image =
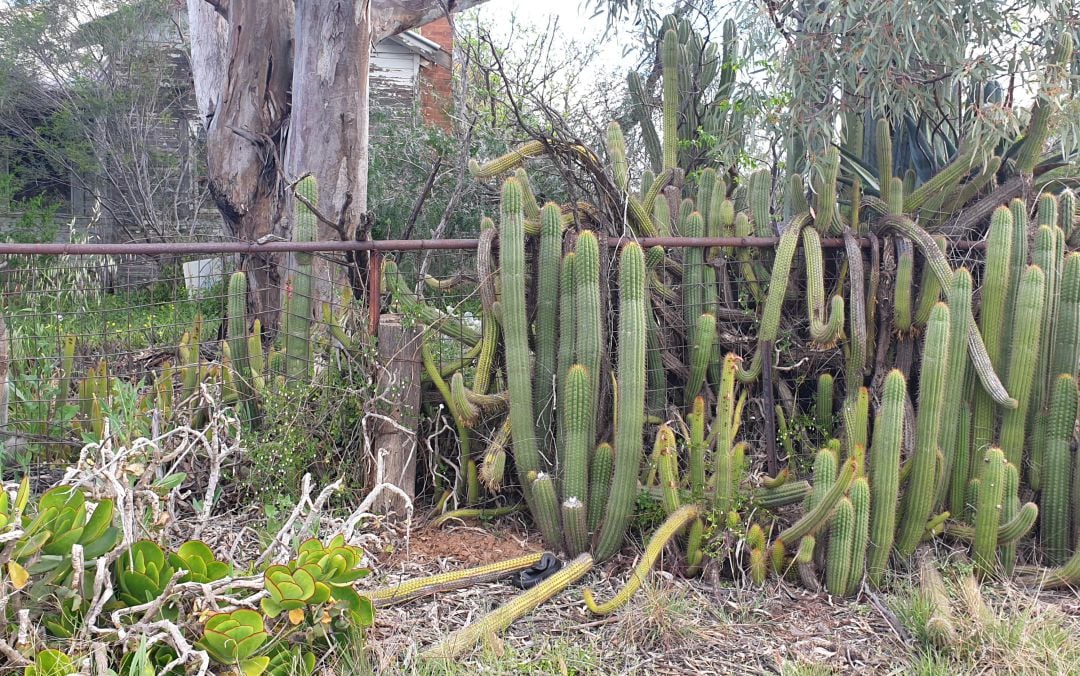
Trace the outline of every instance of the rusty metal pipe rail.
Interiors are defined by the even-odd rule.
[[[300,252],[304,253],[360,251],[394,252],[438,250],[468,250],[477,248],[479,239],[423,239],[419,240],[330,241],[302,242],[281,241],[262,244],[241,242],[119,243],[89,244],[42,243],[0,243],[0,255],[166,255],[288,253]],[[779,242],[779,237],[678,237],[620,238],[610,237],[605,239],[608,246],[615,247],[629,241],[637,241],[641,246],[765,248],[773,247]],[[983,250],[986,244],[980,241],[957,241],[952,248],[963,250]],[[842,248],[844,243],[842,238],[824,238],[821,243],[824,248]],[[869,246],[869,239],[861,238],[860,246]]]

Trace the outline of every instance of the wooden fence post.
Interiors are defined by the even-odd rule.
[[[415,328],[406,328],[399,314],[382,314],[379,319],[377,334],[380,366],[378,378],[379,389],[388,405],[381,411],[398,425],[382,421],[378,423],[373,446],[375,457],[370,459],[369,485],[374,485],[379,455],[383,454],[384,481],[396,486],[412,499],[415,494],[416,458],[418,447],[416,433],[419,420],[422,363],[420,353],[420,332]],[[400,496],[386,490],[376,501],[373,507],[375,512],[405,518],[405,505]]]

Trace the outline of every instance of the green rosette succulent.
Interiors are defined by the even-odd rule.
[[[204,628],[203,637],[195,644],[218,663],[236,667],[245,676],[260,676],[270,663],[271,657],[254,655],[265,644],[269,637],[265,629],[263,617],[256,611],[245,609],[239,609],[228,613],[220,613],[210,616]]]
[[[169,562],[161,548],[154,541],[142,540],[133,544],[130,549],[118,558],[114,567],[115,579],[118,588],[117,599],[126,605],[132,606],[150,602],[162,594],[175,572],[174,567]]]
[[[207,583],[223,579],[229,574],[230,568],[228,564],[217,560],[207,545],[200,541],[194,540],[186,542],[180,546],[177,552],[168,556],[169,563],[175,569],[180,569],[188,571],[179,581],[188,582]]]

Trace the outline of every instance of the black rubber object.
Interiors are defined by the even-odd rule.
[[[545,552],[538,563],[513,575],[510,581],[513,586],[525,590],[532,588],[561,569],[564,564],[553,553]]]

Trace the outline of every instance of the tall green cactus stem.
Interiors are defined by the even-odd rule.
[[[851,550],[851,564],[847,591],[847,595],[854,595],[861,584],[864,572],[869,534],[870,508],[871,493],[867,477],[857,477],[853,482],[849,491],[849,495],[854,511],[855,521],[853,539]]]
[[[589,472],[590,480],[588,506],[588,528],[590,533],[595,533],[603,516],[604,508],[610,495],[614,466],[614,455],[612,446],[605,441],[597,446],[591,457]]]
[[[956,518],[963,519],[965,514],[967,485],[970,478],[971,450],[971,410],[968,402],[962,402],[959,407],[954,444],[954,450],[948,500],[949,510]]]
[[[1050,411],[1045,440],[1045,475],[1040,499],[1042,518],[1040,529],[1047,557],[1051,564],[1059,565],[1067,559],[1072,545],[1070,485],[1073,476],[1071,443],[1077,410],[1077,389],[1073,376],[1061,373],[1055,381],[1050,404]]]
[[[660,139],[653,122],[641,78],[637,72],[631,71],[628,75],[628,87],[632,109],[635,118],[640,125],[642,136],[646,151],[653,169],[658,172],[662,170],[663,153]]]
[[[826,587],[831,595],[846,596],[851,572],[852,557],[855,535],[855,515],[853,505],[849,498],[845,496],[840,499],[830,525],[826,570]]]
[[[1051,372],[1060,291],[1064,252],[1058,245],[1063,243],[1064,237],[1056,226],[1057,216],[1057,203],[1054,195],[1044,194],[1039,198],[1039,227],[1036,233],[1032,260],[1045,274],[1044,298],[1040,344],[1028,412],[1028,431],[1027,436],[1031,438],[1029,464],[1029,484],[1033,490],[1040,490],[1042,475],[1042,453],[1048,402],[1053,379],[1057,374]],[[1073,373],[1075,366],[1066,373]]]
[[[903,335],[909,333],[913,327],[912,300],[912,288],[914,277],[914,252],[910,241],[902,238],[896,241],[896,250],[897,266],[894,285],[894,328]]]
[[[678,165],[678,111],[680,102],[679,89],[679,42],[677,33],[670,29],[665,32],[662,40],[661,53],[663,92],[662,112],[663,116],[662,143],[663,156],[662,169],[675,169]]]
[[[704,249],[700,247],[688,247],[684,253],[683,298],[686,327],[694,327],[704,311],[704,290],[705,276]],[[700,213],[694,212],[686,219],[683,234],[687,237],[704,237],[704,221]]]
[[[558,204],[547,203],[540,212],[541,226],[539,257],[537,271],[536,305],[537,309],[535,338],[535,380],[534,401],[537,408],[537,432],[549,448],[544,457],[553,461],[554,453],[550,446],[553,441],[553,420],[556,401],[557,335],[558,328],[560,269],[562,250],[562,228]],[[584,500],[585,495],[577,496]]]
[[[816,226],[804,229],[802,233],[807,280],[807,305],[810,322],[810,332],[812,340],[819,345],[826,346],[834,344],[839,337],[843,326],[843,297],[839,295],[833,297],[829,313],[826,317],[823,263],[823,257],[820,236]]]
[[[687,382],[684,396],[685,404],[690,407],[704,384],[706,374],[713,352],[713,346],[717,330],[715,314],[707,312],[700,315],[695,322],[690,349],[690,374]]]
[[[540,471],[531,483],[529,493],[533,498],[538,516],[534,517],[538,522],[541,532],[545,537],[549,534],[556,538],[555,543],[555,548],[561,548],[562,544],[561,512],[559,508],[556,483],[552,475]]]
[[[805,587],[810,590],[816,592],[821,590],[820,582],[818,579],[814,562],[814,556],[816,541],[815,536],[809,535],[801,538],[795,557],[795,562],[797,567],[800,580]]]
[[[246,318],[247,279],[245,272],[239,271],[231,275],[228,290],[228,338],[232,360],[237,382],[236,387],[239,399],[239,409],[244,423],[250,425],[257,419],[257,407],[253,385],[252,372],[248,349],[248,340]]]
[[[1022,460],[1025,437],[1025,430],[1039,348],[1044,300],[1045,276],[1042,270],[1035,266],[1029,266],[1021,279],[1013,314],[1014,330],[1009,356],[1008,389],[1019,405],[1014,409],[1006,410],[1003,417],[1000,444],[1008,462],[1019,467]]]
[[[806,498],[806,510],[812,510],[822,501],[835,482],[838,469],[838,459],[828,448],[821,448],[815,456],[813,472],[814,483],[812,491]]]
[[[644,409],[647,294],[643,251],[638,244],[632,242],[624,245],[620,256],[619,275],[619,339],[617,359],[617,402],[615,430],[615,471],[604,519],[596,541],[596,555],[599,560],[606,560],[617,552],[622,543],[635,500],[637,476],[641,455]]]
[[[893,197],[891,191],[893,184],[893,159],[892,154],[893,146],[888,119],[878,119],[875,126],[875,147],[878,166],[878,181],[880,188],[882,201],[888,204],[892,203]],[[899,186],[902,192],[903,185],[901,181]]]
[[[576,557],[563,568],[534,587],[494,610],[475,622],[446,636],[441,641],[419,655],[422,661],[433,660],[453,661],[487,636],[501,631],[584,576],[592,568],[593,560],[589,554],[585,553]]]
[[[55,409],[58,415],[61,408],[65,405],[71,389],[71,379],[74,368],[74,355],[76,344],[76,338],[72,335],[66,335],[61,338],[61,357],[59,377],[56,392]]]
[[[846,439],[846,449],[847,457],[854,457],[857,448],[861,448],[864,454],[869,447],[869,417],[870,399],[869,390],[865,387],[860,387],[853,397],[854,401],[846,400],[844,404],[844,428]],[[860,477],[864,472],[864,466],[859,466],[859,473]]]
[[[576,317],[576,360],[586,368],[589,378],[589,394],[591,402],[598,402],[603,344],[601,309],[599,244],[595,233],[587,230],[580,233],[576,245],[577,254],[574,263],[574,271],[576,286],[575,293],[577,302]],[[586,432],[589,443],[595,443],[596,436],[597,416],[589,416]]]
[[[904,513],[896,540],[897,551],[903,556],[910,556],[922,539],[927,521],[933,509],[936,488],[935,477],[941,416],[949,375],[949,331],[950,315],[948,307],[943,303],[937,303],[931,312],[923,348],[918,397],[915,453],[912,459],[912,469],[904,503]]]
[[[984,575],[993,573],[997,566],[998,527],[1000,520],[1000,509],[1002,504],[1007,461],[1002,451],[997,448],[990,448],[985,455],[978,482],[977,499],[974,518],[975,538],[973,545],[973,559],[976,566]]]
[[[944,501],[951,483],[952,472],[960,467],[957,462],[957,440],[959,432],[960,410],[964,402],[965,389],[968,385],[967,372],[966,343],[968,323],[971,313],[973,282],[969,270],[960,267],[954,274],[952,287],[947,295],[950,319],[949,344],[949,374],[944,397],[939,442],[939,447],[942,453],[942,471],[937,480],[936,505]],[[967,477],[967,455],[965,452],[960,473]]]
[[[564,255],[560,272],[559,305],[559,342],[557,356],[557,401],[565,401],[565,375],[576,358],[577,306],[575,275],[574,267],[576,255],[573,251]],[[565,407],[556,405],[556,437],[557,465],[562,466],[562,455],[566,447],[566,436]]]
[[[903,435],[903,424],[906,393],[906,383],[901,371],[893,369],[885,378],[881,405],[875,423],[869,461],[869,475],[872,492],[871,501],[870,550],[867,563],[867,573],[871,584],[880,589],[894,540],[899,490],[899,473]]]
[[[881,230],[893,232],[908,237],[914,241],[933,270],[943,288],[951,290],[953,273],[948,261],[928,234],[907,217],[890,215],[881,218],[878,222]],[[1015,408],[1017,403],[1003,385],[989,358],[982,336],[974,322],[969,320],[968,329],[968,350],[972,364],[982,386],[995,402],[1006,408]]]
[[[518,148],[500,157],[490,161],[482,165],[474,160],[470,160],[469,165],[470,174],[474,177],[480,179],[492,178],[507,172],[521,165],[527,158],[541,155],[546,152],[546,144],[538,140],[531,140]]]
[[[982,294],[979,313],[979,326],[985,342],[988,355],[995,369],[1003,374],[1005,363],[1003,356],[1003,333],[1009,328],[1005,319],[1010,297],[1010,285],[1012,277],[1014,230],[1015,225],[1012,214],[1007,207],[999,207],[992,215],[987,243],[985,272],[982,282]],[[973,452],[981,457],[994,439],[994,407],[989,395],[977,388],[975,395],[973,424]]]
[[[721,380],[717,396],[716,413],[714,420],[714,431],[716,435],[715,457],[714,462],[715,502],[716,510],[723,514],[731,509],[736,481],[736,469],[733,465],[732,451],[735,441],[736,429],[738,425],[734,392],[738,359],[734,354],[728,353],[725,357],[722,369]]]
[[[296,269],[291,276],[291,295],[289,301],[285,342],[286,358],[286,377],[291,380],[305,380],[309,373],[309,350],[311,338],[312,304],[314,293],[313,270],[313,257],[311,253],[299,252],[294,255]],[[296,194],[307,202],[297,199],[295,209],[295,221],[293,229],[293,242],[312,242],[317,240],[317,217],[306,204],[319,204],[315,177],[307,176],[294,186]]]
[[[1068,243],[1074,246],[1073,237],[1075,228],[1078,205],[1076,193],[1070,189],[1064,189],[1058,196],[1059,207],[1058,212],[1059,219],[1058,225],[1062,230]]]
[[[814,404],[814,417],[816,425],[823,436],[827,438],[832,436],[834,416],[834,377],[829,373],[821,373],[817,380],[817,386]]]
[[[838,147],[832,146],[826,153],[819,166],[815,183],[814,218],[814,228],[821,233],[838,234],[842,226],[837,207],[837,179],[839,174],[840,152]]]
[[[1051,131],[1051,121],[1057,105],[1050,99],[1050,92],[1041,90],[1032,111],[1023,141],[1016,157],[1016,166],[1019,173],[1030,176],[1037,165]],[[1050,50],[1048,68],[1067,68],[1072,59],[1073,47],[1073,36],[1067,31],[1061,31],[1057,42]],[[1047,86],[1055,86],[1049,82]]]
[[[836,506],[844,495],[854,478],[856,470],[856,461],[852,459],[845,462],[835,481],[819,502],[811,509],[807,510],[796,522],[780,533],[776,540],[785,543],[795,542],[806,536],[814,533],[825,524]]]
[[[516,179],[507,179],[503,184],[500,208],[500,242],[502,297],[502,323],[505,335],[507,376],[510,398],[510,416],[515,463],[526,499],[549,547],[560,548],[562,539],[558,524],[559,516],[557,500],[540,502],[534,499],[529,473],[541,471],[542,465],[537,443],[533,409],[526,295],[525,237],[521,186]]]
[[[571,497],[562,503],[562,522],[566,537],[566,550],[568,555],[575,556],[588,550],[589,542],[589,535],[587,525],[587,515],[585,506],[582,501],[575,497]]]
[[[782,307],[786,293],[792,263],[802,229],[810,222],[809,213],[801,213],[788,227],[780,237],[775,254],[771,279],[758,332],[758,346],[753,356],[750,367],[746,369],[740,368],[738,374],[740,382],[748,383],[757,379],[761,372],[763,355],[762,346],[775,341],[778,332]]]
[[[770,170],[762,168],[752,173],[748,180],[748,200],[756,235],[760,237],[771,237],[776,235],[770,218],[770,204],[772,189],[772,178]]]
[[[687,444],[689,459],[689,480],[692,498],[696,501],[704,497],[705,485],[705,456],[707,448],[705,437],[705,399],[699,395],[695,400],[691,411],[687,416],[690,435]]]
[[[704,557],[704,553],[702,549],[702,544],[704,537],[704,522],[700,517],[691,524],[687,537],[687,576],[692,577],[697,576],[701,571],[701,564]]]
[[[763,298],[761,288],[761,282],[768,278],[760,262],[756,262],[749,247],[739,247],[736,252],[736,256],[739,261],[741,273],[756,304],[760,304]],[[753,229],[746,212],[741,212],[736,215],[734,223],[734,235],[739,238],[753,236]]]
[[[662,492],[662,506],[667,514],[674,513],[680,506],[676,443],[674,432],[667,424],[661,424],[657,431],[655,443],[655,454],[657,458],[658,471]]]
[[[710,224],[712,220],[711,209],[714,203],[713,197],[717,182],[717,174],[715,168],[709,167],[700,172],[697,178],[697,194],[695,198],[695,203],[706,224]]]
[[[941,299],[942,287],[929,265],[924,265],[922,271],[919,287],[919,299],[914,313],[913,322],[915,326],[919,328],[924,327],[934,304]],[[934,238],[943,254],[947,252],[947,239],[941,235]]]
[[[647,367],[648,371],[647,410],[650,415],[663,417],[667,403],[667,375],[661,351],[660,328],[653,314],[649,313],[647,317]]]
[[[582,364],[576,364],[567,371],[566,379],[565,404],[566,408],[565,419],[568,428],[566,438],[567,447],[563,456],[564,465],[559,468],[561,480],[562,495],[564,499],[575,497],[585,503],[588,497],[588,473],[589,457],[593,442],[588,437],[589,419],[596,417],[595,402],[589,390],[590,378],[587,370]]]
[[[1006,466],[999,524],[1007,524],[1012,522],[1020,510],[1021,506],[1019,495],[1020,485],[1020,475],[1018,467],[1008,463]],[[1002,542],[999,537],[999,546],[998,557],[1006,576],[1011,576],[1014,571],[1017,553],[1016,541]]]
[[[606,142],[607,150],[612,169],[612,176],[616,187],[625,194],[629,191],[629,169],[626,152],[626,147],[621,127],[617,121],[611,121],[608,125]]]
[[[1053,341],[1053,357],[1051,365],[1051,374],[1055,377],[1061,374],[1074,374],[1080,359],[1080,253],[1072,252],[1065,257],[1062,267],[1061,283],[1058,304],[1058,320],[1054,329],[1055,333]]]
[[[597,604],[591,589],[585,589],[583,594],[586,605],[592,613],[599,615],[609,614],[626,604],[638,590],[668,542],[677,535],[691,522],[698,518],[701,512],[701,506],[696,504],[683,506],[670,515],[655,532],[649,541],[641,558],[626,583],[611,600]]]

